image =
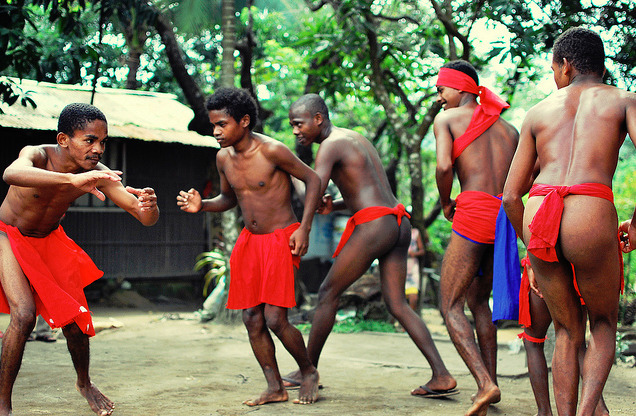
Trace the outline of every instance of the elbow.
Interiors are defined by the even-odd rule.
[[[436,176],[439,178],[454,174],[453,173],[453,168],[452,164],[448,163],[438,163],[437,167],[436,168]]]
[[[521,198],[517,195],[509,191],[504,189],[504,191],[502,199],[502,204],[505,211],[510,216],[510,212],[518,205],[521,200]]]
[[[140,217],[140,221],[144,226],[149,227],[154,225],[158,222],[159,216],[159,209],[157,206],[156,210],[153,211],[151,215],[145,216]]]

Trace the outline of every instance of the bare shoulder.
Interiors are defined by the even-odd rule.
[[[294,155],[291,151],[286,145],[279,141],[268,136],[262,134],[254,133],[254,140],[259,141],[259,151],[268,159],[273,161],[277,161],[281,158],[285,158]]]
[[[55,146],[51,145],[28,145],[21,149],[19,156],[21,158],[26,158],[34,162],[46,162],[49,157],[49,152],[54,151]]]

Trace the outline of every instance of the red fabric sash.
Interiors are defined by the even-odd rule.
[[[475,242],[485,244],[494,244],[496,227],[496,221],[501,204],[500,199],[487,193],[478,191],[464,191],[459,194],[456,199],[456,208],[452,225],[452,230],[461,236]]]
[[[478,86],[472,78],[463,72],[449,68],[441,68],[438,75],[436,86],[444,86],[475,94],[479,96],[479,105],[476,107],[466,132],[454,140],[452,154],[452,163],[461,154],[466,147],[482,134],[497,121],[501,113],[504,108],[509,108],[509,104],[503,100],[487,88],[482,86]]]
[[[381,217],[389,215],[395,215],[397,218],[397,223],[400,227],[402,218],[404,216],[410,217],[403,204],[399,204],[395,207],[391,208],[379,206],[375,207],[369,207],[362,209],[354,214],[347,222],[339,243],[332,257],[334,258],[338,256],[340,252],[347,242],[357,225],[372,221]]]
[[[530,298],[530,289],[529,276],[527,270],[528,266],[530,266],[530,261],[528,256],[527,256],[521,260],[521,265],[523,266],[523,270],[519,294],[519,324],[524,327],[531,327]]]
[[[613,194],[611,188],[605,185],[596,183],[585,183],[581,184],[568,186],[557,186],[541,184],[537,184],[533,185],[528,196],[546,196],[529,226],[531,232],[531,236],[528,246],[528,250],[537,257],[545,261],[552,262],[558,261],[555,248],[559,232],[561,219],[564,207],[563,197],[571,194],[592,196],[602,198],[607,200],[613,203]]]
[[[90,336],[95,335],[92,320],[83,289],[103,275],[86,253],[66,235],[61,226],[43,238],[28,237],[21,234],[19,230],[0,221],[0,230],[7,234],[14,255],[32,287],[36,306],[36,314],[40,314],[52,328],[63,327],[74,321],[83,332]],[[4,292],[0,287],[0,312],[11,313]]]
[[[518,334],[518,338],[527,340],[534,343],[543,343],[547,340],[547,336],[543,338],[536,338],[531,336],[524,332]]]

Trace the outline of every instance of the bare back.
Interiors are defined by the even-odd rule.
[[[470,144],[455,161],[454,166],[462,191],[481,191],[492,195],[496,195],[502,192],[511,162],[518,143],[518,132],[512,125],[500,117],[492,126]],[[446,113],[450,116],[448,122],[452,136],[455,139],[461,136],[467,129],[475,107],[464,106],[450,109]]]
[[[528,115],[530,123],[528,127],[536,142],[537,159],[540,165],[540,173],[534,182],[553,185],[571,185],[589,182],[605,184],[610,187],[617,163],[619,150],[626,136],[627,130],[626,115],[629,107],[636,112],[636,94],[626,92],[614,87],[598,83],[581,83],[568,86],[559,90],[530,110]]]
[[[351,130],[333,126],[330,135],[321,142],[316,157],[316,170],[323,181],[322,187],[326,187],[329,178],[333,180],[339,189],[348,208],[355,212],[367,207],[376,206],[395,207],[398,203],[391,189],[378,153],[371,143],[363,136]]]
[[[266,234],[285,227],[297,221],[291,207],[291,176],[277,165],[277,152],[288,150],[282,143],[263,135],[253,133],[253,145],[249,151],[238,153],[231,147],[221,149],[217,156],[218,169],[226,179],[235,194],[243,215],[245,227],[254,234]]]

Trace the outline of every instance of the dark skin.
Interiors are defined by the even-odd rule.
[[[153,188],[138,189],[122,186],[118,172],[111,171],[99,161],[105,149],[107,137],[107,124],[100,120],[96,120],[77,130],[71,136],[58,132],[56,145],[27,146],[20,153],[19,157],[4,172],[3,178],[10,186],[7,195],[0,208],[0,220],[9,225],[17,227],[23,235],[41,238],[55,230],[72,202],[84,193],[92,193],[102,200],[108,197],[146,226],[153,225],[158,219],[159,213]],[[11,401],[12,389],[20,367],[26,341],[34,326],[36,315],[34,296],[29,283],[12,251],[7,235],[0,231],[0,280],[10,308],[10,323],[3,336],[0,370],[0,416],[11,414]],[[103,395],[91,381],[89,374],[89,345],[88,336],[82,332],[74,322],[62,328],[77,375],[76,388],[87,400],[92,410],[99,415],[110,415],[114,409],[114,403]]]
[[[305,201],[306,205],[300,227],[291,235],[289,243],[292,254],[302,256],[307,252],[311,223],[319,202],[320,180],[317,174],[295,156],[281,143],[266,136],[251,132],[249,128],[250,118],[247,114],[238,122],[224,110],[213,110],[208,113],[214,129],[214,135],[222,148],[217,155],[217,166],[221,183],[221,193],[214,198],[202,200],[197,190],[181,191],[177,199],[177,205],[186,212],[195,213],[201,211],[215,212],[224,211],[239,205],[243,215],[246,228],[254,234],[268,234],[297,222],[291,206],[291,182],[290,175],[305,183],[307,190]],[[318,396],[319,376],[315,367],[309,360],[302,335],[287,319],[288,309],[268,304],[263,304],[243,310],[243,321],[247,329],[253,351],[264,373],[268,386],[259,398],[243,402],[250,406],[289,400],[284,387],[275,357],[275,348],[269,330],[277,336],[299,365],[301,373],[299,396],[294,402],[301,404],[310,404],[316,401]]]
[[[548,369],[544,351],[544,343],[539,343],[523,339],[527,359],[529,376],[538,409],[537,416],[552,416],[552,410],[550,402],[548,375]],[[530,300],[530,313],[532,326],[524,328],[524,332],[528,335],[534,338],[541,339],[545,338],[549,327],[552,321],[549,311],[541,293],[537,288],[536,279],[531,266],[525,266],[531,283]],[[604,401],[602,395],[594,412],[594,416],[609,416],[609,411]],[[582,343],[579,349],[578,359],[581,366],[583,364],[586,348],[585,343]],[[584,321],[583,325],[586,325],[587,315],[585,312],[583,316]]]
[[[441,279],[441,311],[453,343],[477,382],[478,391],[473,397],[473,406],[467,411],[466,415],[485,415],[489,404],[500,401],[500,393],[496,377],[496,358],[497,346],[496,329],[491,320],[491,312],[488,301],[492,287],[492,268],[493,246],[488,244],[478,244],[452,233],[442,264]],[[492,195],[497,195],[502,192],[505,180],[518,140],[518,134],[515,128],[501,118],[466,148],[453,164],[451,156],[453,141],[466,131],[477,104],[476,95],[445,86],[439,86],[437,101],[443,105],[445,111],[437,116],[434,123],[437,159],[436,178],[444,215],[450,222],[454,219],[455,201],[450,198],[454,175],[457,174],[462,191],[480,191]],[[471,326],[464,312],[464,303],[468,303],[475,320],[477,343]],[[483,274],[478,276],[480,268]]]
[[[549,263],[530,255],[536,278],[555,325],[556,343],[552,369],[557,410],[560,415],[590,415],[595,410],[614,359],[620,281],[616,235],[618,224],[616,211],[611,201],[584,195],[570,195],[564,198],[564,209],[556,248],[559,261]],[[530,236],[528,227],[544,197],[530,197],[525,208],[521,199],[520,189],[530,176],[531,166],[538,162],[541,171],[534,182],[551,185],[571,185],[583,183],[600,183],[611,187],[620,147],[628,133],[636,140],[636,95],[602,83],[602,74],[580,72],[566,59],[551,64],[558,90],[529,111],[523,124],[520,141],[504,191],[504,207],[519,236],[528,244]],[[582,367],[578,362],[578,350],[586,338],[579,298],[573,286],[573,264],[580,292],[588,311],[591,337]],[[621,225],[623,251],[631,251],[636,245],[636,221],[633,217]],[[581,397],[578,401],[579,375],[582,380]]]
[[[424,246],[421,235],[418,231],[416,234],[416,250],[408,251],[408,256],[413,258],[417,260],[417,259],[425,254]],[[412,293],[407,295],[407,300],[410,306],[414,311],[418,312],[418,305],[419,293]]]
[[[411,231],[409,219],[404,216],[399,227],[394,216],[390,215],[357,226],[346,244],[335,260],[319,290],[319,297],[307,346],[310,358],[317,367],[322,349],[333,327],[340,297],[347,288],[367,271],[375,259],[379,260],[382,293],[389,311],[404,328],[431,365],[433,375],[427,386],[434,390],[448,390],[456,387],[456,382],[446,368],[423,321],[409,306],[405,297],[406,260]],[[289,115],[290,123],[299,142],[305,144],[316,143],[320,145],[316,155],[315,168],[322,181],[322,194],[326,189],[329,179],[333,180],[343,196],[342,200],[332,201],[330,196],[324,197],[321,213],[325,214],[334,209],[348,208],[354,213],[364,208],[375,206],[394,207],[399,204],[392,192],[377,152],[368,140],[353,131],[334,126],[320,113],[311,114],[305,105],[292,105]],[[286,376],[298,381],[299,375],[297,371]],[[412,394],[424,394],[423,389],[417,388]]]

